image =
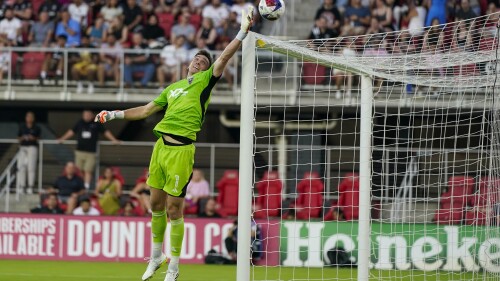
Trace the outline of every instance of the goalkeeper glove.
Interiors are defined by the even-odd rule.
[[[97,122],[104,123],[108,121],[110,121],[114,119],[124,119],[124,113],[125,112],[116,110],[117,111],[106,111],[104,110],[97,114],[94,120],[94,122]]]
[[[236,38],[241,41],[243,41],[247,35],[253,23],[253,13],[254,7],[250,6],[247,11],[243,10],[242,12],[242,16],[240,30],[237,35]]]

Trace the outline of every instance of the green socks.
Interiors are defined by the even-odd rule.
[[[166,211],[164,210],[165,211],[155,212],[153,210],[152,216],[151,223],[151,227],[153,239],[154,244],[155,243],[162,243],[164,240],[164,236],[166,229],[167,224],[166,215]]]
[[[171,255],[174,257],[179,257],[181,253],[182,243],[183,243],[184,231],[184,220],[185,219],[182,218],[175,220],[170,220],[171,226],[170,241],[171,251]]]

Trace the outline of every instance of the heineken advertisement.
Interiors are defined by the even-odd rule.
[[[500,229],[496,227],[414,224],[395,224],[373,223],[371,227],[371,267],[375,269],[396,269],[400,270],[417,269],[427,271],[443,270],[448,271],[486,271],[500,274]],[[356,264],[358,241],[357,235],[358,229],[358,222],[310,222],[284,221],[281,225],[281,264],[285,266],[296,266],[321,267],[328,263],[327,251],[336,247],[341,247],[350,254],[352,262]]]

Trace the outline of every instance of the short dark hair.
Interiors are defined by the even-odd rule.
[[[65,39],[63,40],[67,41],[67,36],[63,34],[60,35],[59,36],[58,34],[57,39]]]
[[[199,55],[205,56],[208,60],[209,62],[209,66],[213,65],[212,64],[212,59],[211,55],[208,51],[204,50],[201,50],[196,53],[195,57]]]

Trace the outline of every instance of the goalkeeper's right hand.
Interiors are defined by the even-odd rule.
[[[123,119],[124,117],[124,112],[122,111],[108,111],[104,110],[99,113],[96,116],[94,120],[94,122],[97,122],[104,123],[108,121],[110,121],[114,119]]]

